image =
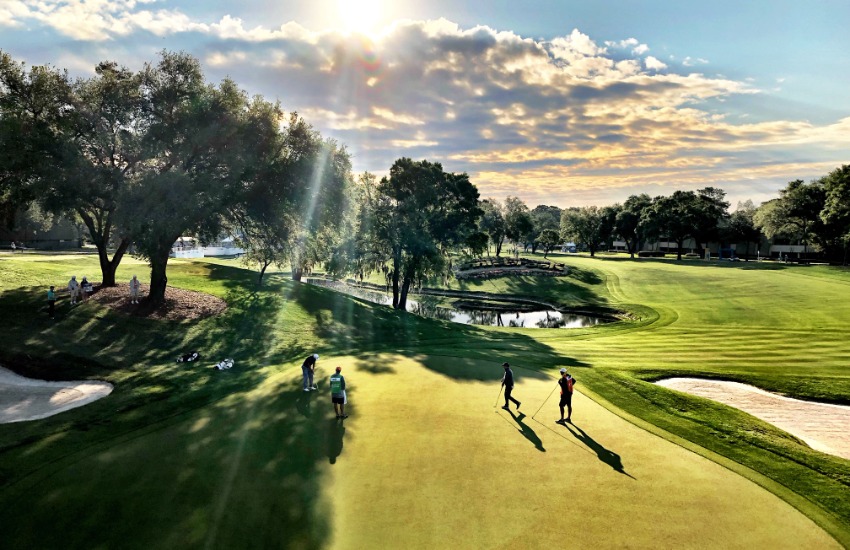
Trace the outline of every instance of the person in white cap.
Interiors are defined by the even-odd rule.
[[[316,362],[319,358],[319,354],[312,354],[306,358],[302,365],[303,391],[307,392],[318,389],[314,382],[314,374]]]
[[[79,285],[76,279],[75,275],[71,277],[71,278],[67,286],[70,294],[70,301],[71,305],[76,304],[79,291]]]
[[[136,275],[133,275],[129,285],[130,299],[132,304],[138,304],[139,295],[140,287],[140,281],[138,280]]]
[[[561,377],[558,382],[558,383],[561,388],[561,396],[559,404],[561,419],[555,422],[559,423],[571,422],[571,417],[572,409],[571,402],[573,391],[573,387],[576,381],[567,371],[565,368],[561,368],[560,371]],[[566,405],[568,413],[566,420],[564,417],[564,411]]]

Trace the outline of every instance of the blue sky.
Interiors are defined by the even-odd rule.
[[[552,0],[471,2],[439,0],[420,2],[369,0],[291,2],[151,0],[0,0],[0,49],[29,64],[50,63],[85,77],[99,60],[111,59],[136,69],[162,49],[185,50],[199,57],[210,81],[230,76],[249,92],[280,100],[285,109],[298,111],[321,132],[349,146],[356,170],[383,174],[400,155],[439,161],[449,171],[468,172],[485,197],[519,196],[531,206],[551,203],[562,207],[621,202],[632,193],[668,194],[675,190],[711,186],[725,188],[731,201],[771,199],[788,180],[816,178],[850,161],[850,76],[849,1],[675,1]]]

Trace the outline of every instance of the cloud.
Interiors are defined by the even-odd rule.
[[[629,38],[621,41],[606,41],[605,44],[610,48],[615,48],[625,50],[630,50],[633,55],[642,55],[649,51],[649,47],[647,44],[641,43],[635,38]]]
[[[708,64],[709,62],[708,60],[701,58],[694,58],[687,56],[683,59],[682,64],[687,67],[692,67],[692,66]]]
[[[346,144],[352,153],[355,169],[383,173],[400,155],[441,161],[447,170],[468,172],[485,195],[552,196],[550,202],[613,199],[642,188],[657,195],[677,187],[727,184],[743,190],[756,176],[762,185],[821,175],[844,160],[850,144],[850,116],[821,125],[775,117],[757,122],[723,110],[725,101],[747,96],[766,96],[754,83],[681,70],[683,66],[708,63],[700,57],[669,65],[647,54],[650,48],[633,37],[601,44],[577,29],[550,40],[536,40],[484,26],[464,28],[446,19],[396,22],[376,38],[330,31],[313,31],[293,22],[273,27],[247,27],[241,18],[229,15],[214,22],[197,21],[164,5],[125,0],[5,1],[0,8],[0,25],[40,26],[75,40],[54,63],[84,74],[82,67],[110,56],[131,67],[138,67],[162,47],[159,36],[168,36],[168,48],[189,50],[201,59],[211,80],[231,76],[248,91],[281,100],[284,108],[298,111],[321,132]],[[104,52],[103,39],[121,46]]]
[[[648,56],[644,61],[646,68],[650,70],[657,71],[667,69],[667,65],[653,56]]]

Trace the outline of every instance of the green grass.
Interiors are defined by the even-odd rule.
[[[99,378],[117,384],[108,399],[42,421],[0,426],[0,514],[10,522],[13,546],[211,546],[361,547],[370,540],[428,546],[444,540],[455,546],[483,547],[510,541],[561,540],[550,528],[565,500],[556,498],[563,483],[577,485],[572,515],[595,539],[649,546],[654,536],[634,519],[651,512],[660,516],[654,527],[685,546],[750,546],[761,541],[800,547],[824,544],[818,534],[744,478],[768,488],[811,518],[846,546],[850,545],[849,462],[813,451],[792,437],[739,411],[651,385],[655,378],[686,374],[738,380],[793,396],[850,404],[848,272],[837,268],[602,258],[557,257],[574,267],[569,278],[522,277],[452,283],[455,289],[527,296],[567,306],[586,304],[632,310],[636,319],[594,329],[562,330],[475,328],[424,319],[272,276],[261,291],[254,287],[254,274],[232,261],[174,261],[169,269],[169,284],[222,296],[230,306],[222,316],[190,324],[131,318],[87,304],[73,310],[60,301],[60,319],[52,323],[41,311],[47,284],[64,285],[71,274],[97,276],[95,257],[0,256],[0,315],[9,320],[0,336],[0,363],[48,379]],[[491,414],[499,363],[504,360],[542,373],[570,365],[584,390],[607,408],[583,402],[584,433],[556,434],[539,424]],[[344,363],[357,382],[351,398],[356,412],[340,435],[323,400],[305,402],[291,371],[312,350]],[[523,411],[530,416],[544,401],[550,382],[527,373],[517,391],[528,396]],[[607,413],[607,409],[724,465],[724,470]],[[206,354],[201,365],[176,366],[174,356],[194,348]],[[238,366],[224,374],[204,367],[225,356],[235,357]],[[119,281],[148,270],[129,259],[119,268]],[[517,474],[517,483],[500,492],[499,479],[506,469]],[[727,522],[722,529],[699,520],[706,510]],[[745,513],[727,502],[744,497],[758,503]],[[521,506],[504,508],[505,494],[522,494]],[[636,482],[610,466],[613,452]],[[774,529],[778,516],[798,527]],[[558,410],[551,401],[544,410],[549,417]]]

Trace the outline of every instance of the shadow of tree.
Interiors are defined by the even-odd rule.
[[[345,427],[332,416],[332,407],[317,407],[315,393],[303,393],[296,379],[246,394],[239,394],[198,411],[162,422],[116,442],[82,450],[39,471],[29,483],[15,484],[0,496],[0,510],[9,529],[4,532],[4,543],[14,547],[119,547],[123,548],[190,547],[232,548],[244,546],[247,539],[256,547],[324,548],[331,533],[329,521],[331,504],[319,489],[322,464],[337,463],[342,453]],[[50,478],[49,490],[31,490],[31,485],[40,483]],[[62,514],[55,514],[56,502],[62,502]]]

